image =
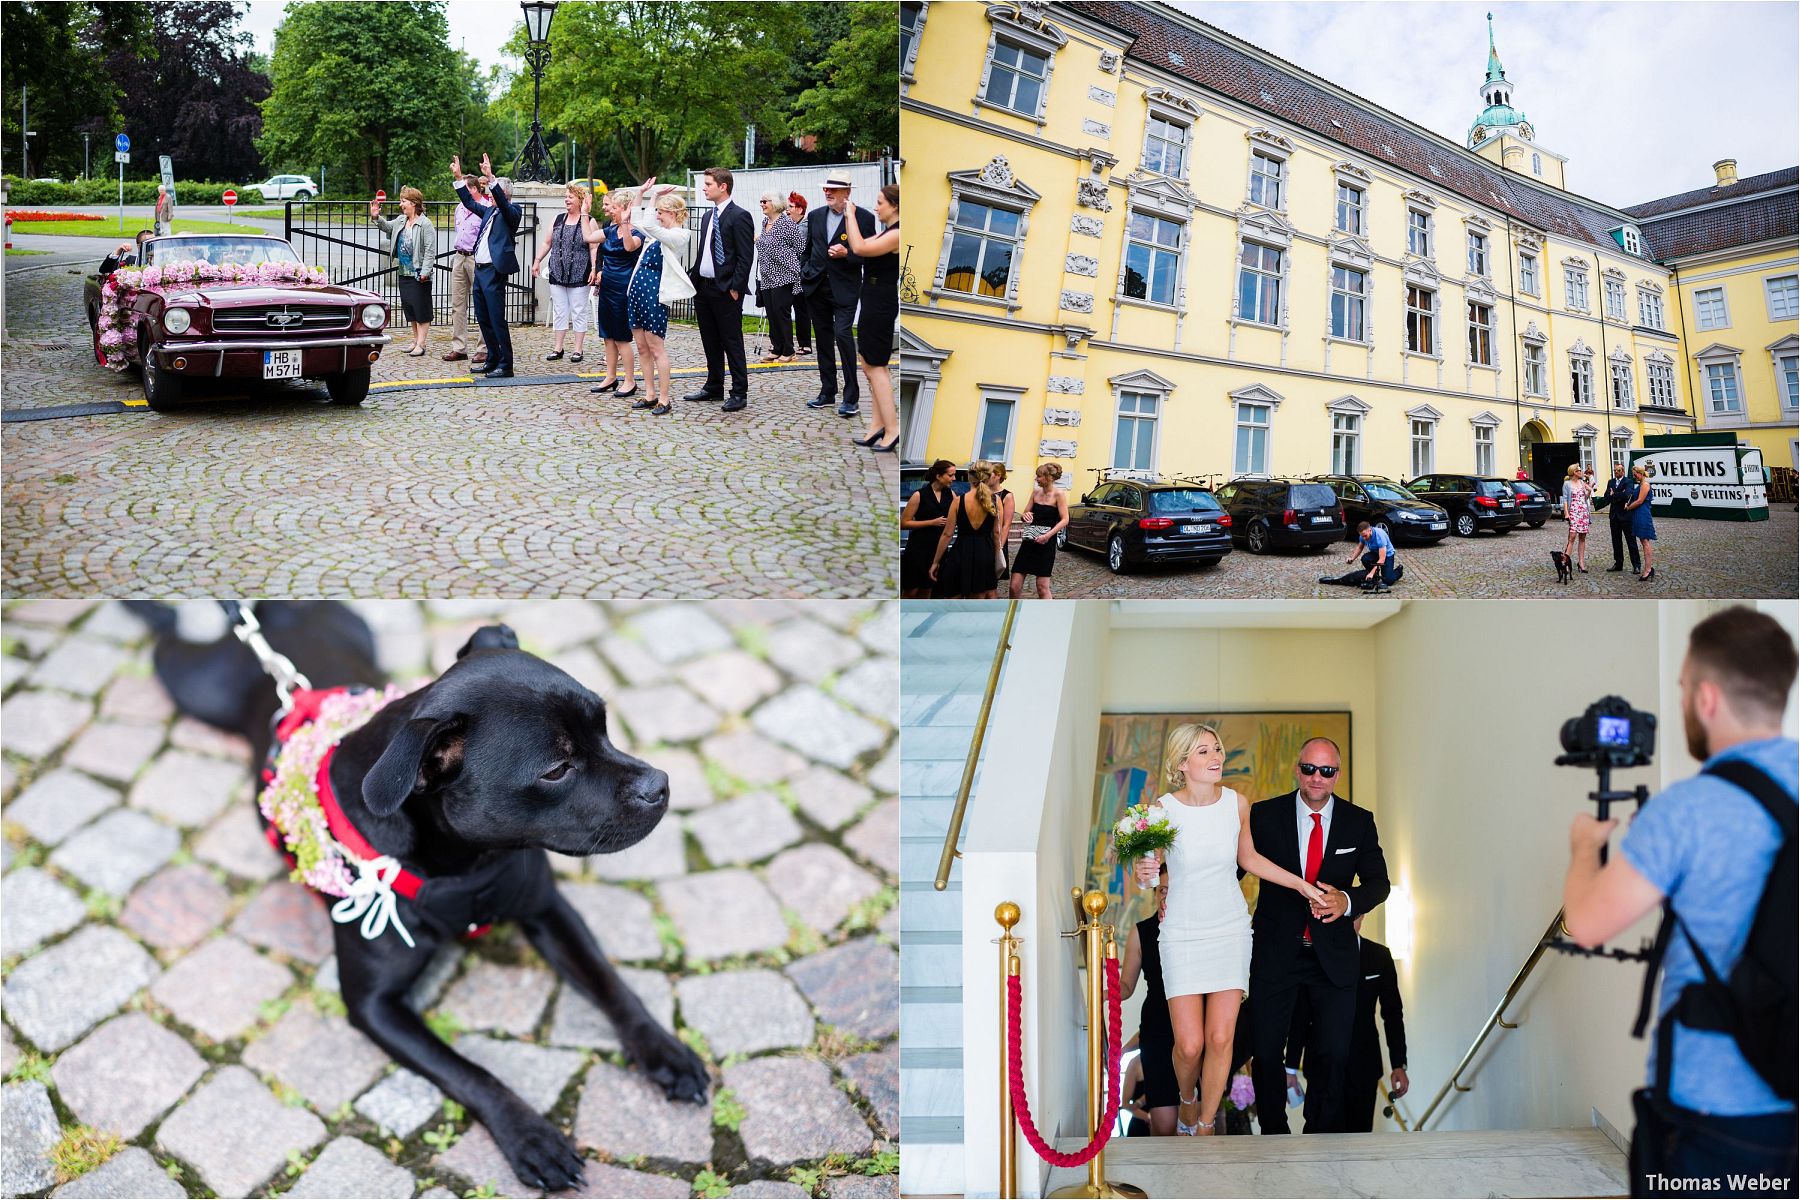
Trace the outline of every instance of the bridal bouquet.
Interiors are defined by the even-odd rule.
[[[1175,842],[1177,833],[1161,806],[1142,803],[1129,807],[1114,827],[1114,849],[1120,861],[1128,863],[1170,848]]]

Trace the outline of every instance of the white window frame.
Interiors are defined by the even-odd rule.
[[[1439,338],[1441,334],[1439,317],[1440,313],[1441,290],[1409,280],[1405,282],[1403,334],[1403,353],[1436,358],[1441,357]],[[1428,323],[1422,328],[1429,336],[1421,339],[1425,348],[1414,348],[1416,324],[1415,318],[1421,318]],[[1413,302],[1412,292],[1418,292],[1427,298],[1427,308],[1416,308]]]
[[[1662,331],[1666,330],[1666,316],[1661,288],[1653,284],[1640,283],[1637,288],[1639,312],[1639,324],[1647,328]]]
[[[1532,164],[1533,174],[1542,177],[1542,155],[1535,151],[1532,155]]]
[[[1800,406],[1800,337],[1791,334],[1769,348],[1775,379],[1775,387],[1784,420],[1792,421]],[[1795,375],[1791,380],[1784,364],[1793,364]]]
[[[1609,471],[1613,465],[1623,465],[1629,468],[1629,452],[1632,447],[1632,438],[1629,432],[1615,429],[1609,439],[1610,458]]]
[[[914,82],[917,59],[930,4],[929,0],[919,0],[916,4],[902,6],[901,14],[903,18],[907,7],[913,7],[917,13],[910,42],[905,44],[900,65],[900,76],[903,82]]]
[[[1526,395],[1549,397],[1547,349],[1544,345],[1527,343],[1523,356],[1524,369],[1523,385]],[[1534,374],[1539,387],[1532,387]]]
[[[1478,476],[1492,476],[1496,473],[1497,461],[1497,438],[1495,432],[1496,426],[1477,422],[1473,427],[1474,449],[1474,474]]]
[[[1615,409],[1635,410],[1636,406],[1634,373],[1632,359],[1622,351],[1618,351],[1608,358],[1608,376],[1609,396]]]
[[[1770,321],[1790,321],[1800,317],[1800,276],[1792,272],[1779,275],[1768,276],[1763,279],[1765,304]],[[1782,284],[1781,294],[1788,298],[1788,303],[1778,308],[1776,287]]]
[[[1285,301],[1282,293],[1288,267],[1288,248],[1271,244],[1251,237],[1240,237],[1236,271],[1233,276],[1233,304],[1237,320],[1243,323],[1265,328],[1285,328]],[[1268,322],[1242,311],[1243,276],[1246,271],[1265,281],[1271,281],[1274,289],[1275,321]],[[1246,248],[1252,246],[1277,255],[1274,273],[1260,267],[1253,268],[1244,263],[1243,258]],[[1262,292],[1260,287],[1257,295],[1260,299]],[[1264,287],[1272,285],[1265,282]]]
[[[1332,474],[1356,475],[1360,472],[1360,458],[1361,414],[1347,411],[1336,411],[1331,414],[1332,426]]]
[[[1490,277],[1490,240],[1487,233],[1472,229],[1467,232],[1467,264],[1469,274],[1480,277]]]
[[[1047,21],[1035,22],[1019,10],[995,4],[986,10],[991,27],[984,60],[973,102],[978,106],[1033,121],[1040,126],[1044,125],[1057,52],[1068,40],[1067,35]],[[1036,110],[1030,113],[987,99],[997,49],[1001,40],[1043,56],[1046,61]]]
[[[1288,157],[1266,144],[1256,143],[1251,146],[1250,160],[1246,194],[1248,203],[1273,211],[1282,212],[1286,210],[1288,177],[1287,173]],[[1259,160],[1274,165],[1273,173],[1258,170]],[[1262,184],[1263,199],[1257,199],[1259,179]],[[1274,192],[1274,203],[1268,202],[1268,192],[1271,187]]]
[[[1004,156],[997,156],[981,169],[948,173],[951,195],[939,258],[930,295],[933,303],[942,298],[1007,308],[1010,312],[1020,307],[1018,297],[1024,247],[1028,239],[1031,213],[1041,195],[1015,177]],[[1009,261],[1009,275],[1004,295],[997,297],[947,288],[945,281],[964,201],[1014,212],[1020,217],[1017,232],[1011,241],[1014,249]]]
[[[1002,462],[1010,465],[1019,421],[1019,411],[1027,389],[1004,384],[979,384],[980,405],[975,426],[971,459]],[[996,457],[983,455],[984,436],[988,423],[988,414],[991,406],[1004,406],[1006,417],[1004,444],[1001,454]]]
[[[1443,415],[1427,404],[1411,410],[1406,414],[1409,424],[1409,464],[1412,468],[1409,478],[1415,478],[1436,473],[1436,434]]]
[[[1520,290],[1524,294],[1536,297],[1541,297],[1541,277],[1539,273],[1539,254],[1531,251],[1520,251]]]
[[[1729,328],[1731,324],[1725,286],[1718,286],[1698,289],[1694,292],[1695,328],[1700,331]],[[1712,301],[1716,301],[1716,312],[1712,306]]]
[[[1368,346],[1373,338],[1369,315],[1369,297],[1372,273],[1363,267],[1335,261],[1330,264],[1331,280],[1328,316],[1330,335],[1333,339]],[[1359,336],[1351,336],[1348,330],[1340,334],[1337,327],[1338,296],[1345,296],[1344,307],[1347,314],[1354,303],[1359,329]],[[1361,291],[1352,292],[1339,287],[1338,276],[1340,270],[1361,279]]]
[[[1228,393],[1227,399],[1232,405],[1232,458],[1234,475],[1269,474],[1273,458],[1273,416],[1282,401],[1281,395],[1262,384],[1252,384]],[[1246,428],[1262,431],[1262,463],[1260,467],[1243,461],[1240,455],[1240,431]],[[1244,421],[1246,409],[1259,410],[1263,416],[1260,422]]]
[[[1435,216],[1429,209],[1410,203],[1406,209],[1406,243],[1407,253],[1426,259],[1434,259],[1435,227]],[[1421,241],[1424,248],[1418,247]]]
[[[1621,322],[1627,321],[1625,281],[1622,273],[1614,273],[1609,271],[1603,275],[1603,304],[1605,317]]]
[[[1117,296],[1122,301],[1168,309],[1179,309],[1185,305],[1185,286],[1186,260],[1191,229],[1187,220],[1150,206],[1133,206],[1127,211]],[[1131,249],[1134,244],[1142,244],[1150,249],[1150,261],[1154,264],[1159,254],[1171,254],[1174,260],[1170,298],[1166,300],[1155,299],[1151,294],[1150,281],[1146,279],[1146,295],[1142,297],[1131,296],[1125,289]],[[1132,232],[1133,219],[1140,216],[1150,221],[1154,230],[1158,221],[1175,227],[1177,242],[1173,248],[1153,240],[1145,241],[1135,238]]]
[[[1571,311],[1586,312],[1591,311],[1588,273],[1586,265],[1565,261],[1565,308]]]
[[[1705,416],[1708,421],[1723,420],[1742,420],[1745,412],[1745,401],[1741,370],[1736,359],[1721,358],[1701,363],[1701,372],[1706,407]],[[1717,384],[1728,384],[1730,394],[1726,396]],[[1727,403],[1720,407],[1721,399]]]
[[[1667,409],[1680,409],[1680,404],[1676,390],[1674,362],[1666,356],[1660,357],[1654,353],[1646,357],[1647,400],[1645,406]]]
[[[1571,403],[1578,407],[1590,408],[1595,406],[1593,358],[1593,353],[1579,340],[1568,354],[1572,394]]]
[[[1367,218],[1368,188],[1364,183],[1339,177],[1334,188],[1334,208],[1333,227],[1340,232],[1360,237],[1366,236]],[[1353,192],[1356,198],[1353,203],[1345,199],[1344,192]],[[1347,213],[1352,219],[1351,224],[1345,225],[1344,218]]]
[[[1579,463],[1584,470],[1597,470],[1597,442],[1599,430],[1590,425],[1584,425],[1574,430],[1574,436],[1578,449]]]
[[[1161,419],[1167,394],[1133,388],[1115,388],[1115,401],[1113,415],[1113,442],[1108,460],[1111,470],[1156,473],[1159,460]],[[1131,424],[1133,449],[1141,449],[1140,440],[1147,428],[1149,440],[1148,466],[1139,466],[1129,463],[1121,464],[1121,432],[1128,420]],[[1140,408],[1128,415],[1123,408],[1128,397],[1137,405],[1147,400],[1151,406],[1148,416]]]
[[[1635,227],[1625,226],[1621,229],[1623,250],[1629,254],[1642,257],[1642,244],[1639,232]]]
[[[1146,115],[1144,142],[1141,151],[1141,164],[1144,171],[1185,180],[1190,155],[1192,128],[1191,122],[1178,121],[1168,114],[1153,107]],[[1159,148],[1154,163],[1151,155],[1153,141]],[[1174,157],[1174,170],[1168,169],[1171,146]],[[1157,126],[1174,132],[1176,136],[1166,136]]]
[[[1469,350],[1469,361],[1472,366],[1491,368],[1496,366],[1494,357],[1495,305],[1483,299],[1466,301]],[[1477,309],[1486,311],[1486,322],[1477,323]],[[1485,351],[1485,357],[1477,357],[1478,344]]]

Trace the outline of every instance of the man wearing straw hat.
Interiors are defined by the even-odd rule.
[[[821,389],[808,408],[822,408],[836,404],[839,417],[852,418],[859,412],[857,351],[852,330],[862,281],[862,260],[850,248],[844,227],[851,182],[842,173],[833,172],[822,184],[827,203],[808,212],[806,219],[806,250],[800,287],[814,328]],[[859,206],[853,214],[863,238],[875,235],[874,214]],[[841,402],[837,363],[842,362]]]

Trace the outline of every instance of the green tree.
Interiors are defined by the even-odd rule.
[[[551,30],[551,56],[542,84],[542,121],[546,128],[576,139],[589,172],[603,171],[610,157],[630,183],[677,168],[709,165],[714,158],[733,162],[746,125],[754,122],[766,136],[784,135],[788,102],[781,83],[788,78],[792,49],[805,33],[799,5],[723,0],[696,3],[649,0],[612,0],[594,3],[572,2],[559,5]],[[532,84],[528,71],[513,76],[507,100],[515,112],[521,104],[528,127]],[[506,49],[522,58],[526,40],[522,23]]]
[[[20,157],[22,102],[28,103],[31,138],[30,169],[32,176],[77,177],[83,165],[83,130],[89,133],[94,174],[111,173],[111,137],[123,128],[120,112],[121,88],[105,66],[109,54],[148,51],[149,14],[144,6],[132,4],[18,2],[0,4],[0,76],[5,82],[0,132],[8,168],[16,174],[26,166]]]
[[[871,156],[894,152],[898,145],[898,13],[895,4],[859,0],[849,5],[849,31],[829,47],[814,72],[823,80],[800,94],[795,102],[792,127],[798,133],[815,135],[820,153]]]
[[[290,3],[277,30],[271,64],[273,91],[262,107],[264,126],[256,146],[271,171],[301,170],[317,162],[348,167],[367,193],[394,181],[417,184],[444,179],[472,87],[470,67],[450,48],[443,4],[424,0],[389,0],[383,3]]]

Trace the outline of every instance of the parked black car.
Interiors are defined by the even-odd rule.
[[[1355,540],[1357,527],[1363,520],[1385,530],[1395,543],[1432,544],[1449,535],[1449,515],[1437,505],[1419,499],[1397,482],[1375,475],[1328,475],[1319,477],[1319,481],[1330,486],[1339,498],[1344,514],[1345,540]]]
[[[1549,492],[1538,484],[1529,481],[1513,480],[1507,482],[1514,494],[1522,520],[1533,529],[1544,526],[1552,515],[1556,503]]]
[[[1232,536],[1258,555],[1278,547],[1302,547],[1318,551],[1344,537],[1345,527],[1344,511],[1334,490],[1326,483],[1283,478],[1233,480],[1218,488],[1217,499],[1232,519]]]
[[[1455,474],[1432,474],[1414,479],[1406,485],[1413,494],[1442,508],[1449,514],[1452,531],[1461,537],[1471,537],[1483,529],[1504,535],[1522,521],[1512,486],[1515,481],[1497,478]]]
[[[1118,575],[1147,563],[1185,561],[1204,566],[1214,565],[1232,550],[1231,520],[1210,491],[1190,485],[1130,481],[1104,481],[1071,506],[1065,545],[1104,553],[1109,569]]]
[[[901,468],[900,479],[900,509],[902,513],[914,493],[929,485],[930,477],[929,468],[925,466],[910,466]],[[966,469],[958,468],[952,483],[952,491],[958,496],[965,494],[970,488]],[[902,527],[899,545],[903,551],[912,531]]]

